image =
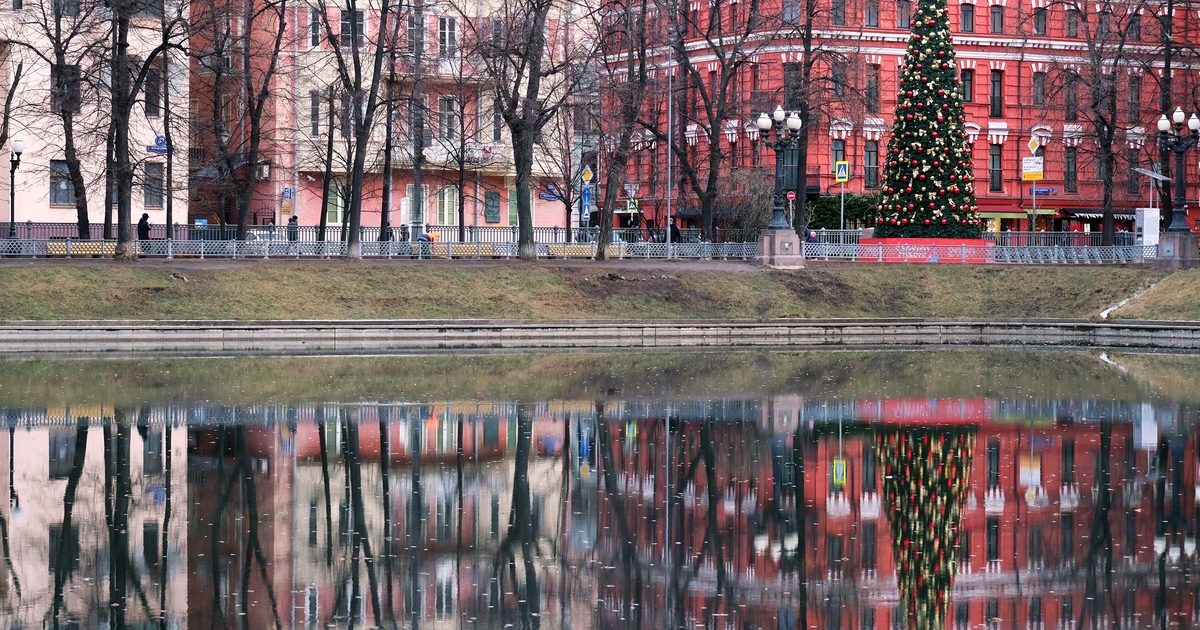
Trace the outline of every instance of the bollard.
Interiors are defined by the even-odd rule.
[[[200,243],[200,258],[203,259],[205,258],[205,251],[204,253],[206,240],[201,240]]]
[[[167,239],[167,259],[173,259],[173,239]],[[68,252],[69,250],[69,244],[68,246]]]
[[[960,244],[961,250],[960,262],[965,263],[965,251],[966,247],[963,243],[961,246]]]

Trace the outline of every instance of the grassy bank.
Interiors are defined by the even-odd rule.
[[[261,261],[203,263],[148,261],[120,266],[106,261],[29,261],[0,266],[0,285],[6,288],[0,304],[0,320],[104,319],[383,319],[387,318],[614,319],[820,317],[1092,318],[1104,309],[1156,283],[1177,283],[1186,297],[1156,289],[1146,294],[1174,306],[1138,311],[1132,303],[1119,316],[1200,319],[1200,272],[1183,272],[1169,278],[1170,272],[1143,267],[1020,267],[952,265],[894,265],[844,264],[812,267],[798,272],[769,271],[747,263],[522,263],[518,262],[354,264],[339,261],[307,262]]]

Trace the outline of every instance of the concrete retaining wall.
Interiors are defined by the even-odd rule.
[[[705,348],[718,349],[761,347],[793,348],[852,347],[972,346],[977,345],[1113,347],[1200,350],[1200,322],[1176,322],[1044,320],[992,321],[909,319],[827,320],[708,321],[704,320],[656,321],[551,321],[545,322],[474,320],[332,321],[91,321],[31,322],[0,324],[0,355],[152,354],[181,355],[396,353],[433,351]]]

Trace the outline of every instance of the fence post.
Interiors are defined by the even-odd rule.
[[[32,234],[33,224],[32,220],[28,220],[26,226],[26,240],[32,240]]]
[[[204,250],[205,248],[205,244],[207,239],[202,239],[200,242],[200,258],[203,259],[205,258],[205,254]]]
[[[883,248],[883,244],[882,243],[878,243],[877,245],[878,249],[878,262],[882,262],[883,260],[882,252]]]
[[[961,246],[960,244],[961,250],[960,262],[965,263],[965,248],[966,248],[965,244],[962,244]]]
[[[173,259],[173,239],[168,238],[167,241],[167,259]],[[69,243],[68,245],[68,252],[69,250]]]
[[[71,250],[71,238],[67,236],[66,243],[66,257],[70,259],[72,255]]]
[[[908,262],[908,253],[907,244],[903,244],[901,245],[902,251],[902,258],[904,262]]]

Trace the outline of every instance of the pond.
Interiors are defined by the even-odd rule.
[[[795,630],[1185,628],[1199,623],[1196,534],[1200,515],[1196,422],[1200,411],[1200,356],[980,350],[976,351],[356,357],[98,361],[8,361],[0,363],[0,512],[0,628],[573,628],[686,628]]]

